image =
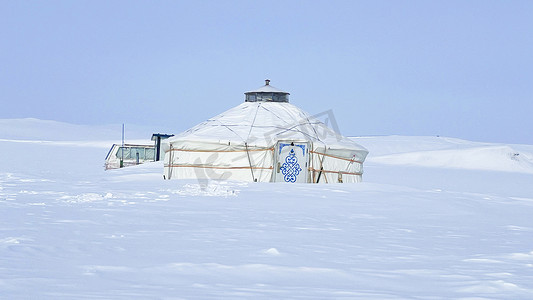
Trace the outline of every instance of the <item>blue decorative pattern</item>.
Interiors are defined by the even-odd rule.
[[[285,159],[285,163],[279,168],[284,176],[284,180],[287,182],[291,182],[292,183],[296,182],[297,177],[302,170],[295,155],[295,152],[292,148],[289,154]]]
[[[305,147],[307,146],[303,145],[296,145],[296,146],[301,148],[302,150],[302,154],[305,158]]]
[[[290,146],[290,144],[284,143],[280,143],[279,146],[279,154],[281,154],[281,152],[283,148],[283,147],[288,146]]]
[[[281,154],[281,152],[283,148],[283,147],[287,146],[291,146],[291,144],[285,143],[280,143],[279,146],[279,154]],[[302,155],[305,156],[305,151],[306,145],[298,144],[296,145],[294,145],[301,148],[302,150]]]

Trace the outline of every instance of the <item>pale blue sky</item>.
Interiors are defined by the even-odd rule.
[[[533,144],[533,1],[93,1],[0,1],[0,118],[21,118],[30,117],[82,124],[134,124],[154,126],[154,131],[171,131],[177,133],[244,101],[244,92],[260,87],[268,77],[272,85],[291,93],[290,102],[311,113],[333,110],[342,133],[346,135],[442,135],[479,141]]]

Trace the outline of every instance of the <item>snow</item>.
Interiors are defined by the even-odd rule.
[[[517,145],[514,146],[471,142],[447,138],[430,138],[426,137],[422,138],[396,137],[389,137],[385,139],[379,139],[375,145],[376,153],[382,153],[388,150],[390,153],[374,156],[373,161],[381,163],[403,165],[411,165],[428,167],[447,168],[478,170],[487,170],[509,172],[521,172],[533,174],[533,147],[529,146]],[[385,140],[389,145],[384,145]],[[394,145],[397,140],[399,145]],[[524,151],[519,151],[519,149],[524,149]]]
[[[104,172],[104,159],[110,146],[107,135],[99,138],[91,126],[79,127],[70,139],[53,137],[65,131],[60,124],[47,129],[46,121],[35,120],[22,131],[31,133],[32,125],[43,130],[40,136],[4,134],[20,124],[10,120],[1,120],[0,143],[2,157],[0,166],[0,299],[285,299],[289,298],[342,299],[532,299],[533,290],[533,146],[489,144],[441,137],[358,137],[353,140],[369,149],[362,183],[324,185],[268,183],[247,183],[231,181],[162,180],[162,163],[154,163]]]

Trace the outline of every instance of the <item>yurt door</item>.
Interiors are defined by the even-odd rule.
[[[276,149],[276,160],[274,176],[274,181],[279,182],[287,182],[296,183],[294,182],[304,183],[308,181],[308,168],[309,144],[305,142],[291,142],[284,141],[282,142],[278,142]]]

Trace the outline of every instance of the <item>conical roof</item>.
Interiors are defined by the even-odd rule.
[[[204,141],[208,143],[255,146],[260,147],[270,147],[279,140],[292,140],[311,141],[315,145],[335,149],[346,149],[359,150],[367,154],[367,150],[350,139],[337,133],[322,122],[294,105],[288,103],[266,102],[245,102],[201,123],[188,130],[169,139],[169,142],[178,141]]]
[[[258,88],[258,89],[251,91],[245,92],[245,94],[256,93],[272,93],[291,94],[289,93],[281,90],[271,85],[270,84],[270,80],[268,79],[265,80],[265,85]]]

